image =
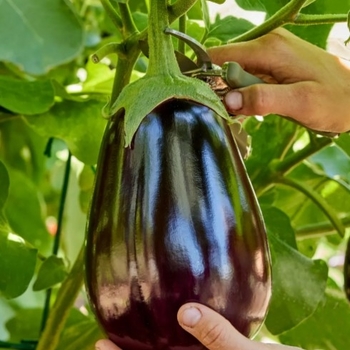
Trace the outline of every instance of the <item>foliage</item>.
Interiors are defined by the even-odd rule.
[[[144,76],[148,61],[139,42],[147,41],[147,14],[150,1],[64,0],[7,0],[0,2],[0,139],[0,312],[0,347],[9,348],[8,342],[19,343],[29,349],[40,339],[37,349],[92,349],[94,341],[103,336],[88,307],[82,284],[83,268],[81,247],[84,239],[84,226],[92,188],[99,147],[106,121],[102,116],[115,101],[129,80],[135,81]],[[273,297],[268,319],[257,338],[270,337],[276,341],[309,349],[347,350],[349,343],[346,337],[350,324],[350,307],[343,293],[342,264],[350,223],[350,135],[345,134],[335,140],[318,136],[296,124],[276,116],[269,116],[262,122],[253,117],[247,118],[243,125],[252,140],[252,152],[246,160],[246,165],[261,204],[267,226],[273,261]],[[237,18],[234,13],[212,16],[206,0],[172,1],[170,20],[174,28],[187,29],[187,33],[208,46],[249,39],[262,35],[273,28],[283,25],[301,37],[324,48],[333,22],[349,22],[347,14],[350,8],[350,0],[236,0],[216,1],[216,9],[228,4],[250,11],[266,12],[266,21],[257,27],[246,19]],[[65,186],[67,190],[66,201],[60,193]],[[50,317],[47,321],[48,306],[51,306]],[[191,56],[192,52],[187,48],[186,55]]]

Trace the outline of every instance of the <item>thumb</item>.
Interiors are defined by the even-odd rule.
[[[223,317],[211,309],[203,305],[195,303],[188,303],[181,307],[178,312],[178,321],[181,327],[198,339],[204,346],[210,350],[253,350],[252,344],[253,342],[246,338],[241,334]]]

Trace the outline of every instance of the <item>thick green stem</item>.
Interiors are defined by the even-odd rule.
[[[123,25],[122,21],[119,15],[111,4],[109,0],[100,0],[100,1],[104,8],[107,14],[110,18],[111,20],[118,29],[122,29]]]
[[[151,0],[150,9],[148,30],[149,52],[149,64],[147,72],[148,75],[162,75],[173,76],[181,74],[175,57],[171,36],[164,34],[164,30],[169,26],[167,0]]]
[[[41,336],[38,344],[36,350],[56,350],[61,334],[70,312],[71,308],[73,305],[83,283],[83,279],[84,249],[84,244],[69,274],[62,284],[59,290],[54,304],[51,310],[44,330]]]
[[[305,239],[314,237],[323,236],[326,234],[335,234],[337,233],[333,225],[333,224],[328,221],[324,221],[326,222],[315,223],[308,225],[297,227],[295,230],[298,239]],[[344,227],[349,228],[350,228],[350,215],[348,215],[340,219]]]
[[[292,0],[288,3],[273,15],[260,25],[241,35],[229,41],[230,42],[238,42],[250,40],[261,36],[265,34],[278,27],[285,25],[285,24],[293,22],[299,13],[300,10],[306,2],[308,0]]]
[[[98,63],[105,57],[111,54],[116,54],[120,57],[124,55],[125,55],[124,50],[124,45],[121,43],[110,43],[103,46],[96,51],[91,57],[91,58],[94,63]]]
[[[123,24],[122,30],[123,34],[123,36],[125,39],[138,32],[130,11],[128,3],[118,3],[119,9],[121,16],[121,20]]]
[[[186,24],[187,22],[186,15],[182,15],[179,19],[179,31],[183,33],[186,33]],[[185,42],[182,40],[178,40],[178,51],[184,54],[185,54]]]
[[[123,88],[129,83],[130,79],[133,69],[135,63],[139,55],[140,51],[136,42],[131,44],[125,56],[119,56],[118,59],[116,69],[111,97],[110,106],[115,102]]]
[[[345,22],[347,21],[348,15],[346,14],[305,14],[299,13],[292,23],[292,24],[299,25],[312,25],[331,24]]]
[[[175,21],[178,18],[184,15],[197,1],[198,0],[178,0],[176,3],[168,7],[169,21],[171,23]]]

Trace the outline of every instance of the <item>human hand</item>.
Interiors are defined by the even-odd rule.
[[[182,306],[178,312],[178,322],[184,329],[195,337],[209,350],[294,350],[302,350],[299,348],[276,344],[267,344],[253,341],[245,337],[241,334],[223,317],[211,309],[203,305],[195,303],[189,303]],[[108,340],[99,340],[96,344],[96,350],[121,350],[121,349]]]
[[[232,91],[227,94],[224,101],[229,112],[236,115],[258,115],[277,114],[291,118],[303,125],[314,130],[339,133],[350,131],[350,68],[345,65],[335,56],[305,41],[282,28],[279,28],[257,39],[251,41],[226,45],[209,49],[208,51],[214,63],[220,65],[228,61],[236,61],[247,71],[262,78],[269,84],[257,84]]]

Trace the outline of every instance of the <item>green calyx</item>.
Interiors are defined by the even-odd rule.
[[[149,51],[149,65],[146,73],[144,77],[124,87],[117,99],[112,105],[108,112],[108,116],[118,115],[120,111],[124,110],[125,128],[125,147],[129,146],[133,137],[144,117],[148,114],[156,107],[165,101],[173,98],[190,100],[207,106],[213,110],[220,116],[226,119],[230,119],[223,105],[220,100],[207,84],[197,79],[184,76],[181,72],[178,66],[175,55],[171,37],[163,32],[169,26],[167,0],[151,0],[150,8],[148,33]]]

